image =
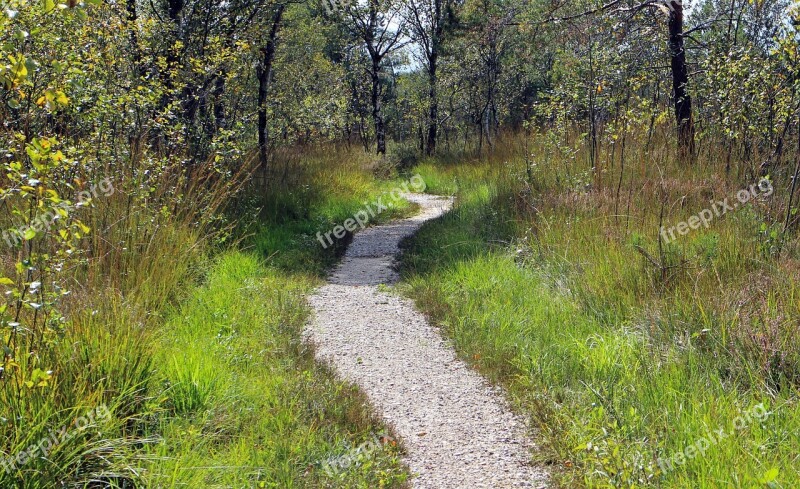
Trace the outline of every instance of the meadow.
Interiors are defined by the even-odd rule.
[[[632,139],[622,157],[610,147],[594,171],[589,171],[585,149],[565,158],[549,146],[547,135],[510,136],[490,153],[463,159],[463,155],[424,160],[414,170],[424,176],[430,192],[458,195],[456,209],[407,242],[403,256],[404,292],[438,323],[464,359],[506,389],[515,406],[529,418],[541,441],[537,461],[551,465],[563,487],[796,487],[800,482],[797,455],[800,451],[798,388],[800,351],[797,242],[793,220],[784,228],[792,175],[769,175],[775,194],[759,197],[714,221],[667,243],[660,230],[688,219],[718,200],[731,199],[761,179],[752,167],[726,173],[723,147],[710,145],[695,165],[681,164],[660,140]]]
[[[150,196],[147,205],[119,187],[113,195],[96,200],[84,219],[97,229],[87,259],[70,271],[73,286],[65,325],[56,332],[45,330],[44,347],[34,359],[39,377],[3,384],[0,401],[15,411],[4,411],[0,431],[5,453],[0,470],[1,487],[50,488],[64,483],[69,487],[171,488],[194,487],[402,487],[408,475],[399,460],[403,448],[383,435],[390,432],[374,416],[363,395],[314,360],[312,347],[301,340],[309,314],[305,299],[348,243],[346,238],[325,250],[314,236],[343,222],[370,201],[393,189],[401,181],[374,177],[375,161],[371,156],[323,147],[319,153],[283,159],[291,169],[290,176],[276,177],[268,194],[259,188],[222,186],[210,189],[200,202],[186,202],[182,215],[158,211],[156,195],[168,200],[170,180]],[[384,443],[368,457],[325,471],[326,463],[350,457],[356,448],[380,436]],[[376,217],[382,222],[414,211],[405,202]],[[198,215],[208,212],[228,218],[198,227]],[[117,236],[138,245],[122,249],[112,246]],[[31,347],[36,336],[20,335],[20,349]],[[138,210],[129,220],[118,219],[131,208]]]
[[[792,487],[798,482],[798,356],[797,243],[786,201],[792,175],[768,175],[773,192],[752,192],[749,202],[667,243],[663,232],[762,180],[746,168],[727,174],[711,148],[700,165],[684,166],[668,150],[629,144],[627,162],[608,154],[596,172],[585,168],[584,153],[561,158],[544,134],[507,135],[491,152],[460,151],[408,164],[399,146],[387,160],[378,160],[356,149],[324,147],[312,153],[284,152],[269,193],[252,184],[235,190],[236,198],[225,204],[206,197],[188,208],[197,213],[213,208],[226,218],[198,228],[192,214],[160,214],[153,228],[102,226],[129,205],[123,192],[97,199],[87,220],[107,238],[94,241],[92,254],[72,272],[79,282],[63,337],[47,343],[50,369],[33,384],[3,391],[25,401],[14,419],[26,429],[6,429],[4,438],[17,455],[100,407],[107,410],[62,442],[0,474],[5,484],[35,488],[51,486],[54,480],[128,487],[138,483],[151,487],[403,487],[409,476],[400,461],[402,446],[388,442],[369,456],[329,473],[325,461],[347,460],[356,448],[387,432],[360,393],[314,361],[312,348],[301,340],[308,313],[304,300],[346,248],[348,237],[325,249],[316,239],[416,173],[423,177],[430,193],[457,196],[456,208],[404,244],[401,290],[440,326],[464,359],[506,390],[516,409],[530,419],[540,445],[532,458],[551,469],[556,483],[566,487]],[[125,250],[107,246],[115,232],[143,245]],[[407,203],[378,216],[377,223],[415,213]],[[150,207],[133,205],[145,223]],[[94,334],[100,325],[115,325],[103,335]],[[229,186],[211,195],[229,195]]]

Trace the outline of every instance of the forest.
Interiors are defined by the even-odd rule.
[[[407,488],[492,487],[639,488],[800,488],[800,1],[788,0],[69,0],[0,0],[0,488]],[[513,485],[502,454],[527,482]],[[489,415],[463,408],[486,404]],[[454,364],[462,375],[444,377]]]

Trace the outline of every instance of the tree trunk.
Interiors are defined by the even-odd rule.
[[[429,101],[430,105],[428,133],[426,151],[427,155],[433,155],[436,150],[438,131],[438,109],[437,82],[437,72],[438,54],[433,54],[430,59],[429,74]]]
[[[380,59],[373,58],[373,64],[371,73],[372,79],[372,91],[371,95],[372,109],[372,114],[375,127],[377,147],[377,154],[382,155],[386,155],[386,140],[385,125],[383,117],[382,110],[380,71]]]
[[[132,52],[134,73],[137,79],[143,75],[141,59],[141,53],[138,32],[138,15],[137,11],[136,0],[127,0],[126,5],[129,36],[130,47]]]
[[[688,70],[686,62],[685,44],[683,35],[684,17],[683,3],[678,0],[672,0],[669,24],[671,60],[675,106],[675,111],[678,127],[678,143],[680,158],[686,161],[693,159],[695,152],[695,131],[692,110],[692,101],[687,89],[688,83]]]
[[[266,45],[262,50],[262,59],[257,68],[257,77],[259,82],[258,97],[258,130],[259,160],[265,183],[267,178],[269,137],[267,121],[267,109],[266,104],[268,93],[272,78],[273,64],[275,53],[275,44],[285,5],[279,4],[273,18],[272,25]]]
[[[590,141],[590,167],[593,172],[596,170],[596,161],[598,148],[596,107],[597,87],[597,82],[595,78],[594,55],[594,41],[590,40],[589,58],[590,76],[590,83],[588,96],[589,104],[589,121],[590,131],[589,135]]]

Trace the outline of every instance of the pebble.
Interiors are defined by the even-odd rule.
[[[502,394],[456,356],[455,352],[411,302],[379,290],[379,285],[395,283],[398,279],[394,266],[401,240],[415,233],[426,221],[437,218],[452,207],[452,199],[414,194],[405,197],[421,206],[422,213],[415,217],[368,229],[356,235],[341,264],[332,272],[327,285],[319,289],[309,300],[315,314],[306,331],[307,340],[315,346],[318,359],[331,364],[339,376],[358,385],[406,448],[405,462],[413,475],[411,487],[423,489],[462,489],[543,488],[548,486],[547,471],[530,463],[531,452],[535,447],[525,423],[511,411]]]

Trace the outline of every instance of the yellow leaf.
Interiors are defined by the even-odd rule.
[[[27,77],[28,73],[27,66],[26,68],[24,57],[20,56],[13,66],[11,72],[12,75],[17,82]]]
[[[62,105],[68,105],[69,101],[68,97],[66,95],[63,91],[59,91],[57,92],[56,93],[56,102]]]

